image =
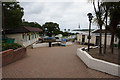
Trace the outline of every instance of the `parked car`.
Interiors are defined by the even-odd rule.
[[[56,40],[54,41],[61,41],[61,38],[57,37],[55,37]]]
[[[43,41],[47,42],[51,41],[55,41],[56,39],[52,37],[45,37],[47,38],[43,38]]]

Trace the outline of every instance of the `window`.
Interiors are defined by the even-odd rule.
[[[23,34],[22,37],[23,35],[23,40],[24,42],[27,41],[27,35]]]

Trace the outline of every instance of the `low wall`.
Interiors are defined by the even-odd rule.
[[[15,50],[11,49],[1,52],[0,51],[0,56],[2,56],[2,66],[4,66],[8,64],[16,61],[22,58],[26,55],[26,48],[19,48]]]
[[[66,47],[68,45],[72,45],[74,43],[70,42],[66,42]]]
[[[49,43],[38,43],[37,45],[35,42],[32,46],[33,48],[42,47],[49,47]],[[58,43],[61,44],[61,42],[52,42],[52,46],[53,45]],[[66,42],[66,45],[72,45],[72,42]]]
[[[35,42],[32,46],[33,48],[42,47],[49,47],[49,43],[42,43],[36,44]]]
[[[77,55],[89,68],[104,72],[115,76],[119,76],[120,78],[120,65],[119,65],[112,63],[101,60],[94,58],[87,53],[88,52],[81,50],[84,48],[78,48],[77,51]]]

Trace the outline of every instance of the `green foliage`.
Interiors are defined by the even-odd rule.
[[[22,46],[16,43],[2,43],[2,51],[10,49],[14,49],[14,50],[18,48],[22,47]]]
[[[52,35],[56,35],[60,33],[60,31],[59,24],[51,22],[46,22],[42,27],[45,34],[46,32],[47,36],[51,37]]]
[[[102,27],[103,23],[104,25],[105,15],[105,4],[104,6],[102,1],[100,4],[99,0],[97,5],[96,7],[94,0],[93,3],[95,14],[95,18],[93,19],[94,21],[92,22],[96,23],[95,22],[100,26],[98,27]]]
[[[120,29],[116,26],[120,23],[120,2],[116,2],[112,3],[110,10],[110,16],[109,14],[110,20],[110,28],[113,33],[114,31],[116,35],[117,33],[116,32],[117,28],[118,30]]]
[[[120,28],[116,29],[115,33],[116,31],[116,35],[120,40]]]
[[[116,25],[120,24],[120,2],[111,2],[107,3],[109,2],[104,2],[103,5],[107,7],[108,11],[109,19],[110,19],[109,24],[109,26],[107,27],[109,31],[113,34],[117,35],[117,36],[120,40],[120,32],[119,34],[120,28]]]
[[[4,2],[3,4],[3,8],[4,18],[5,28],[11,28],[20,27],[22,23],[22,18],[24,14],[23,9],[19,4],[18,2]]]
[[[71,35],[67,32],[63,32],[63,36],[68,36]]]
[[[39,23],[35,22],[23,22],[22,25],[25,26],[36,27],[42,29],[41,25]]]

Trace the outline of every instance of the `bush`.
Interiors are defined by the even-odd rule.
[[[22,47],[22,46],[16,43],[2,43],[2,51],[10,49],[16,50],[15,49]]]

